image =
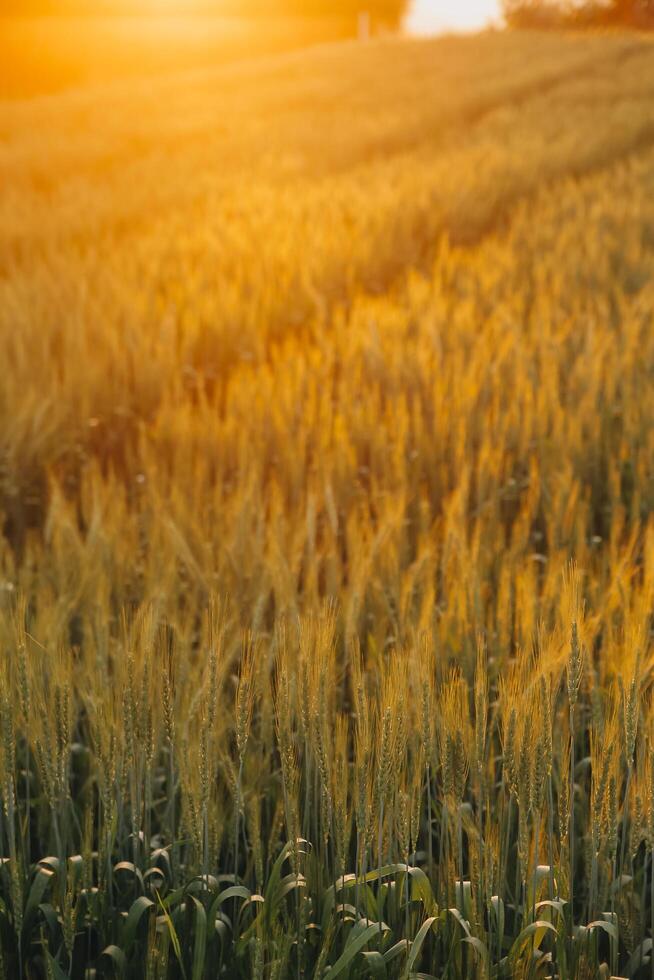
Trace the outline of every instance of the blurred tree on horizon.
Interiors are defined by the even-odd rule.
[[[545,29],[573,27],[629,26],[639,28],[654,28],[654,0],[503,0],[502,9],[506,23],[511,27]]]

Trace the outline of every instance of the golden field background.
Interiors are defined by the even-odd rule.
[[[167,10],[165,0],[154,0],[149,10],[144,3],[141,14],[111,15],[111,3],[104,4],[104,14],[3,17],[0,7],[0,99],[17,99],[55,93],[86,86],[112,83],[118,79],[159,78],[169,73],[210,68],[217,65],[266,56],[354,35],[357,24],[334,18],[309,18],[261,14],[256,17],[238,17],[233,11],[225,16],[196,14],[185,17],[183,9]]]
[[[56,910],[64,939],[46,955],[75,977],[107,943],[124,949],[129,977],[152,955],[156,976],[208,976],[220,959],[229,976],[368,976],[379,961],[353,956],[349,927],[382,957],[387,976],[417,976],[418,964],[437,976],[594,976],[650,970],[654,827],[651,612],[654,595],[654,330],[654,48],[645,36],[490,33],[469,38],[334,45],[152,78],[124,78],[0,104],[0,577],[3,611],[2,769],[8,887],[0,936],[26,932],[17,910],[43,872],[29,862],[52,851],[62,866],[78,852],[100,905],[83,905],[69,879]],[[174,925],[188,942],[178,955],[167,915],[189,882],[221,873],[263,895],[265,912],[241,930],[233,913],[228,947],[215,914],[204,941],[189,896]],[[113,861],[132,862],[130,902],[147,897],[155,925],[143,936],[125,925],[133,907],[112,885]],[[6,957],[7,976],[38,954],[29,933]],[[165,914],[144,877],[151,861],[171,889]],[[354,872],[358,899],[335,910],[334,889],[345,872]],[[290,861],[289,901],[272,889],[279,851]],[[430,883],[405,905],[410,862]],[[392,938],[376,939],[383,918]]]
[[[536,575],[539,583],[579,550],[604,568],[611,528],[625,525],[613,544],[624,546],[651,508],[648,339],[650,141],[649,41],[626,38],[487,37],[328,48],[257,64],[13,103],[1,107],[0,341],[5,369],[0,402],[6,577],[17,586],[31,548],[59,574],[66,550],[75,555],[77,601],[83,601],[86,574],[98,577],[98,547],[121,600],[175,599],[179,571],[197,599],[216,587],[237,598],[245,621],[270,626],[276,613],[314,609],[325,596],[341,600],[356,633],[371,600],[378,640],[409,596],[431,617],[455,520],[457,547],[480,549],[482,561],[456,560],[454,575],[479,579],[471,594],[486,596],[472,625],[495,629],[498,576]]]

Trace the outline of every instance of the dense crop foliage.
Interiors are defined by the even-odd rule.
[[[654,51],[637,38],[498,37],[338,48],[249,66],[0,106],[0,657],[0,969],[5,977],[266,978],[650,976],[654,916],[654,712],[651,635],[654,588],[654,128]]]

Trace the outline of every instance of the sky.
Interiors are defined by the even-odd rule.
[[[414,0],[408,23],[409,29],[417,33],[431,33],[445,29],[472,30],[483,27],[490,21],[499,19],[499,0]]]

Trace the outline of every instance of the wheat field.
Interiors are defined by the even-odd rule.
[[[0,978],[152,980],[398,978],[594,978],[654,976],[654,711],[652,631],[654,584],[654,50],[647,36],[488,33],[474,37],[330,45],[205,69],[104,81],[0,103]]]

